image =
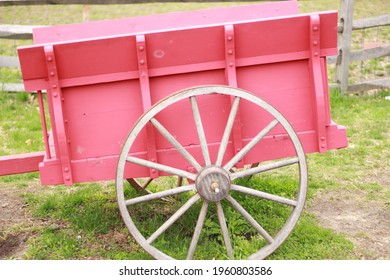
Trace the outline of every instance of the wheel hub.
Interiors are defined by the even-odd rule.
[[[210,166],[205,168],[201,171],[197,177],[195,182],[196,188],[198,192],[205,200],[210,201],[219,201],[226,197],[230,190],[230,178],[228,173],[223,169],[219,167],[215,166]]]

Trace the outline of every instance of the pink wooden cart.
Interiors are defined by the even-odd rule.
[[[66,184],[116,179],[117,200],[122,217],[131,234],[142,247],[156,259],[173,258],[153,245],[156,240],[193,206],[203,201],[189,244],[187,259],[193,258],[210,204],[214,204],[221,230],[223,243],[229,258],[235,257],[222,202],[230,204],[258,233],[258,239],[265,239],[265,246],[258,248],[249,258],[265,258],[281,245],[295,226],[303,209],[307,188],[308,175],[305,154],[347,147],[346,129],[331,121],[327,80],[326,56],[337,54],[337,12],[327,12],[298,15],[296,0],[258,5],[243,6],[41,28],[34,30],[34,45],[18,49],[25,89],[38,92],[46,152],[11,156],[0,158],[1,173],[5,175],[39,170],[42,185]],[[189,193],[189,199],[164,223],[148,237],[141,233],[134,220],[133,206],[171,197],[175,198],[179,193]],[[233,197],[233,193],[242,193],[250,197],[286,205],[291,208],[291,213],[278,232],[269,232]],[[294,169],[298,178],[295,197],[286,197],[262,190],[241,185],[236,179]],[[152,179],[173,175],[178,176],[178,187],[166,187],[147,189]],[[126,188],[127,181],[145,195],[129,197]],[[51,131],[47,130],[45,108],[49,115]],[[47,109],[44,105],[42,91],[46,91]]]

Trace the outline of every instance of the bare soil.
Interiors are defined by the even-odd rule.
[[[44,221],[33,218],[27,210],[28,205],[23,202],[22,194],[26,192],[36,191],[40,190],[38,186],[29,187],[26,189],[9,188],[1,186],[0,189],[0,259],[23,259],[28,247],[28,241],[35,233],[35,229],[45,223]]]
[[[388,193],[390,190],[390,174],[382,174],[381,178],[375,178],[375,181],[380,182],[386,189],[379,191],[374,190],[370,192],[366,190],[354,189],[321,190],[317,191],[315,199],[307,210],[313,213],[317,216],[321,226],[331,229],[336,232],[344,235],[355,244],[355,253],[359,259],[390,259],[390,202],[388,199]]]
[[[13,233],[11,229],[13,227],[24,222],[24,220],[28,219],[26,212],[24,208],[25,206],[22,202],[20,197],[16,194],[9,190],[4,189],[0,189],[0,259],[9,258],[9,257],[16,258],[20,258],[23,254],[27,247],[26,242],[28,238],[25,234]]]

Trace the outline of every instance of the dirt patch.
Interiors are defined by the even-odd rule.
[[[21,233],[23,234],[9,235],[4,238],[0,238],[0,259],[10,258],[17,259],[22,258],[22,257],[25,253],[28,247],[27,244],[28,236],[29,235]]]
[[[33,191],[39,187],[30,187],[27,189],[16,189],[0,187],[0,259],[22,259],[27,251],[28,247],[27,241],[33,236],[33,232],[31,228],[41,225],[44,222],[34,219],[27,210],[27,206],[23,201],[22,196],[21,198],[22,193]]]
[[[380,199],[372,199],[372,194],[365,190],[359,190],[340,189],[336,190],[319,190],[316,194],[314,201],[308,210],[317,216],[321,225],[334,231],[343,234],[355,244],[355,252],[358,258],[363,259],[390,259],[390,211],[389,202],[384,199],[380,191],[374,194]]]

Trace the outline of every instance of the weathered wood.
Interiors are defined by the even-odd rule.
[[[32,39],[32,29],[39,26],[16,25],[15,25],[0,25],[0,38],[9,39]]]
[[[388,56],[390,55],[390,45],[386,45],[384,46],[376,47],[352,52],[351,54],[350,61],[352,62],[364,60],[368,60],[381,57]]]
[[[384,46],[383,46],[371,48],[354,51],[350,53],[350,62],[354,62],[358,61],[367,60],[383,57],[388,56],[390,56],[390,45],[386,45]],[[336,56],[330,56],[332,57],[327,57],[327,63],[330,64],[335,64],[337,61],[338,57]]]
[[[6,92],[21,92],[25,91],[24,86],[23,84],[7,83],[5,84],[0,84],[0,90]]]
[[[365,81],[358,83],[352,84],[348,86],[348,92],[354,92],[365,91],[374,89],[385,88],[390,88],[390,78],[382,78],[384,79],[379,79],[367,81]]]
[[[20,65],[18,57],[6,56],[0,56],[0,67],[18,68],[20,67]]]
[[[338,58],[336,62],[336,82],[340,84],[340,89],[342,93],[346,93],[348,88],[349,65],[350,63],[350,50],[351,44],[352,30],[353,14],[354,0],[341,0],[341,6],[339,14],[339,25],[342,31],[339,35],[338,40],[338,47],[339,51],[338,54]]]
[[[330,56],[326,58],[327,64],[335,64],[337,61],[338,56]]]
[[[147,3],[170,2],[237,2],[234,0],[168,0],[170,1],[162,0],[0,0],[0,6],[14,6],[36,5],[69,4],[91,4],[96,5],[119,4],[126,4]],[[257,1],[255,0],[245,0],[248,2]]]
[[[353,21],[353,25],[352,29],[355,30],[368,28],[380,26],[390,25],[390,14],[386,14],[388,15],[383,15],[371,18],[366,18]]]

